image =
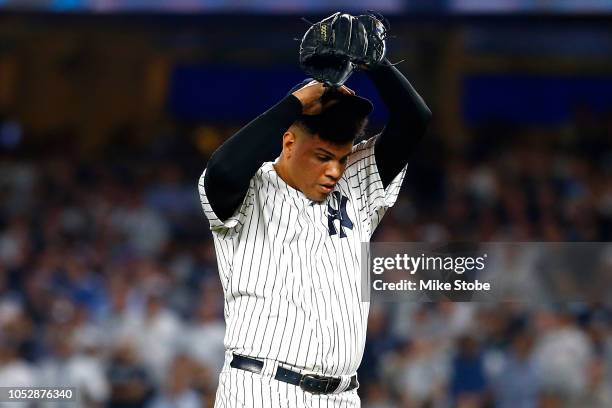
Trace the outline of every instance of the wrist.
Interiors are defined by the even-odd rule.
[[[295,96],[293,93],[288,95],[284,98],[284,102],[285,102],[292,107],[292,109],[301,114],[303,109],[304,109],[304,104],[299,97]]]
[[[385,58],[378,64],[374,66],[370,66],[366,73],[371,79],[375,80],[381,77],[385,78],[393,73],[393,65]]]

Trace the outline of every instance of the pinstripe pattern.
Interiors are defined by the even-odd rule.
[[[374,155],[375,137],[354,146],[345,172],[334,189],[347,198],[346,212],[353,222],[353,229],[345,228],[346,237],[341,238],[340,234],[330,235],[328,228],[328,203],[333,208],[339,208],[331,193],[324,202],[316,203],[288,185],[277,175],[272,162],[265,162],[251,180],[245,199],[234,215],[224,222],[218,219],[208,202],[203,184],[204,173],[198,182],[203,211],[209,220],[218,260],[219,272],[224,292],[224,309],[227,329],[224,341],[226,350],[256,358],[280,361],[311,373],[336,377],[353,375],[359,366],[364,349],[369,304],[361,301],[360,244],[368,241],[387,209],[394,204],[406,171],[405,167],[385,190],[379,176]],[[237,406],[249,396],[240,387],[263,387],[261,378],[254,380],[252,374],[233,369],[222,374],[220,389],[230,389],[237,402],[218,406]],[[287,386],[272,380],[276,389]],[[239,387],[233,390],[232,381],[236,381]],[[337,219],[334,227],[341,227]]]

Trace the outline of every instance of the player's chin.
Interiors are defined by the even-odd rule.
[[[322,202],[326,199],[327,195],[318,194],[314,194],[309,197],[312,201],[318,202]]]
[[[318,187],[314,189],[309,192],[308,197],[310,199],[314,201],[320,202],[325,200],[331,191],[327,191],[329,190],[321,187],[322,186],[316,186]]]

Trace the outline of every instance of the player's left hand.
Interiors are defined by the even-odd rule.
[[[333,87],[340,87],[351,75],[355,66],[352,60],[367,60],[367,33],[363,24],[355,17],[349,14],[337,12],[313,25],[305,33],[301,42],[299,55],[301,68],[310,76]]]
[[[351,60],[359,69],[366,70],[379,66],[382,62],[386,54],[386,40],[390,26],[388,21],[380,14],[370,11],[366,14],[355,17],[363,26],[367,34],[367,49],[363,57],[356,57]]]

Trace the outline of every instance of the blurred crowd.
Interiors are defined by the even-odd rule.
[[[0,164],[0,386],[76,386],[80,391],[80,407],[211,407],[223,356],[223,303],[211,235],[200,208],[196,185],[207,159],[192,139],[165,136],[137,153],[122,152],[121,141],[103,157],[85,160],[68,154],[42,155],[4,150]],[[416,303],[372,304],[366,350],[360,372],[363,407],[612,407],[612,307],[597,303],[550,304]],[[560,129],[534,130],[495,121],[474,129],[469,139],[442,137],[433,129],[412,160],[400,199],[379,227],[373,239],[380,241],[474,240],[479,241],[609,241],[612,237],[612,120],[581,107],[572,122]]]

